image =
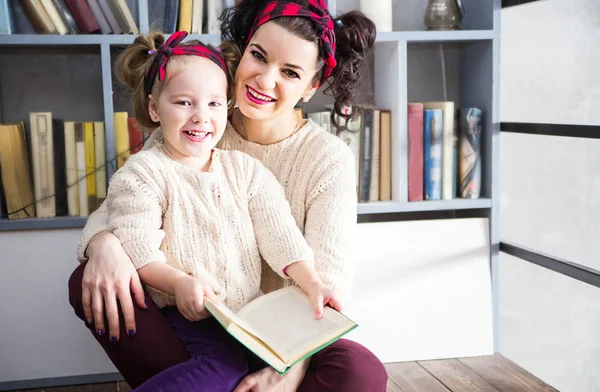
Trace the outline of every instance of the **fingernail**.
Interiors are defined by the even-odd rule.
[[[102,336],[104,333],[105,332],[101,329],[100,328],[97,332],[98,336]]]
[[[146,306],[147,309],[149,307],[148,302],[145,298],[144,302]]]
[[[130,337],[134,337],[135,335],[135,333],[133,329],[130,329],[128,332],[128,333]]]
[[[112,343],[116,343],[117,341],[117,339],[114,335],[112,338],[111,336],[111,341]]]

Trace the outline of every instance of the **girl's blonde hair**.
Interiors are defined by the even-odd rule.
[[[120,53],[115,63],[114,68],[118,81],[128,87],[130,91],[134,117],[141,126],[148,129],[154,129],[161,124],[152,120],[149,113],[149,99],[144,90],[145,78],[155,58],[155,54],[149,54],[149,51],[157,49],[165,43],[165,36],[160,32],[153,32],[148,35],[141,35],[136,38],[133,43]],[[220,52],[227,66],[228,72],[227,78],[228,82],[227,92],[228,106],[228,113],[231,114],[235,105],[235,93],[234,78],[241,56],[239,49],[232,41],[222,41],[216,52]],[[164,87],[167,79],[159,81],[158,76],[153,85],[152,94],[156,99]],[[197,40],[190,40],[179,45],[186,45],[201,44],[207,46],[210,50],[215,50],[215,46],[204,44]]]

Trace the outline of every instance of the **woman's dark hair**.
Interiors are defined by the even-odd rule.
[[[323,61],[319,58],[320,63],[315,78],[322,85],[327,84],[324,93],[333,97],[335,101],[332,116],[332,122],[338,128],[338,124],[334,121],[335,115],[348,119],[350,116],[343,111],[346,106],[352,107],[352,117],[360,113],[356,95],[361,86],[360,75],[364,68],[364,60],[366,55],[374,46],[376,34],[376,28],[373,22],[360,11],[350,11],[333,19],[336,42],[336,49],[335,56],[337,64],[332,73],[327,80],[322,80],[323,72]],[[221,22],[221,39],[226,40],[233,40],[243,52],[249,34],[259,11],[264,7],[269,0],[241,0],[237,5],[224,11],[220,18]],[[277,17],[272,21],[298,37],[318,45],[319,36],[316,24],[306,17]],[[308,8],[308,4],[306,0],[289,0],[302,6]],[[341,21],[341,26],[336,22]]]
[[[156,30],[147,35],[141,35],[136,38],[133,43],[119,54],[114,67],[118,81],[129,88],[134,115],[138,123],[144,128],[153,129],[161,124],[152,120],[148,111],[149,100],[144,90],[145,77],[154,60],[155,55],[147,53],[151,50],[157,49],[165,43],[164,35]],[[234,76],[241,56],[237,45],[229,41],[223,41],[219,46],[220,52],[225,61],[229,72],[227,93],[228,97],[228,109],[231,114],[235,103]],[[152,89],[155,94],[160,92],[165,82],[156,80]],[[203,44],[199,41],[192,40],[181,43],[180,45]],[[214,51],[214,45],[204,45]]]

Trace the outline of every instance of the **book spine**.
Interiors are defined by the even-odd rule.
[[[99,4],[98,0],[87,0],[90,8],[94,16],[100,27],[101,34],[109,34],[113,32]]]
[[[34,169],[34,195],[36,203],[36,216],[41,218],[52,217],[56,216],[55,205],[54,170],[54,162],[53,157],[54,151],[51,113],[30,113],[32,158]]]
[[[391,111],[387,110],[380,110],[380,126],[381,130],[380,141],[380,201],[391,201],[392,195],[392,171],[391,146],[392,142],[391,121]]]
[[[68,212],[66,166],[66,159],[64,125],[63,121],[59,119],[53,119],[52,122],[53,126],[54,168],[55,192],[55,206],[56,216],[67,216]]]
[[[75,125],[75,140],[76,144],[77,166],[79,193],[78,197],[79,201],[79,216],[89,216],[88,197],[87,190],[86,167],[85,140],[84,131],[84,124],[78,121]]]
[[[106,199],[107,191],[106,163],[105,142],[105,130],[103,122],[94,122],[95,152],[96,182],[97,207],[99,207],[104,201]]]
[[[442,126],[443,113],[441,109],[424,110],[424,125],[425,155],[425,200],[441,200],[442,164]]]
[[[107,21],[113,34],[121,34],[122,30],[107,0],[98,0],[98,2],[103,14]]]
[[[204,0],[193,0],[192,9],[192,17],[191,32],[195,34],[201,34],[203,27],[203,12]]]
[[[96,190],[95,156],[94,130],[93,123],[89,122],[84,122],[84,136],[85,154],[86,182],[89,213],[92,213],[96,208],[97,195]]]
[[[116,163],[117,169],[121,168],[124,164],[130,155],[130,144],[129,140],[128,119],[128,112],[114,112],[114,124],[115,148],[117,155],[116,159]]]
[[[57,10],[64,24],[67,29],[69,34],[79,34],[79,29],[73,17],[66,6],[63,0],[51,0]]]
[[[65,0],[65,4],[71,13],[79,28],[81,34],[87,34],[95,32],[100,30],[100,26],[94,16],[88,4],[85,0]]]
[[[23,0],[19,3],[23,6],[24,11],[32,25],[37,33],[44,34],[56,34],[57,32],[56,28],[39,0]]]
[[[179,0],[166,0],[165,6],[164,29],[164,33],[172,33],[176,31],[179,17],[179,9],[180,7]]]
[[[50,19],[54,25],[58,33],[59,34],[64,35],[68,33],[68,30],[61,17],[58,11],[51,0],[41,0],[42,5],[47,13]]]
[[[415,103],[409,103],[408,106],[408,192],[408,201],[422,201],[424,192],[423,189],[423,178],[424,174],[423,169],[424,159],[423,152],[424,154],[423,119],[423,104]]]
[[[8,0],[0,0],[0,34],[12,34],[13,32],[9,11],[9,7]]]
[[[359,201],[364,202],[369,201],[369,195],[371,176],[371,150],[372,138],[373,116],[373,109],[363,109],[363,119],[361,133],[361,149],[360,174]]]
[[[190,31],[192,26],[192,20],[193,4],[192,0],[180,0],[178,30]]]
[[[473,107],[460,109],[460,139],[459,143],[460,149],[460,187],[461,197],[467,199],[475,199],[480,197],[481,185],[481,154],[480,150],[481,128],[481,120],[482,110]]]
[[[109,0],[109,4],[112,11],[122,30],[126,34],[139,34],[139,30],[137,26],[129,8],[124,0]]]
[[[77,155],[75,137],[75,126],[74,122],[64,122],[65,158],[65,166],[67,187],[67,193],[68,215],[71,216],[79,216],[79,189],[77,165]]]
[[[371,141],[371,155],[370,176],[369,201],[379,201],[380,196],[379,193],[380,186],[379,182],[380,176],[380,138],[381,134],[380,123],[380,110],[374,110],[373,115]]]

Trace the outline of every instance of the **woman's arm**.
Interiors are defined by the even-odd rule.
[[[332,164],[327,167],[322,168],[321,172],[313,177],[317,179],[308,192],[306,218],[304,232],[304,237],[315,254],[315,268],[326,285],[340,295],[343,300],[349,293],[353,278],[354,266],[348,259],[349,249],[354,241],[357,218],[357,206],[355,161],[351,151],[342,145],[340,150],[336,150],[337,157]]]

